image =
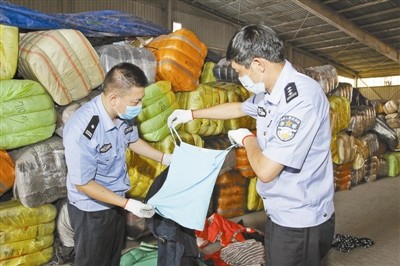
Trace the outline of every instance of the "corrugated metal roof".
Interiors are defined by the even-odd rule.
[[[400,0],[324,0],[320,1],[300,0],[181,0],[240,26],[250,24],[263,23],[273,28],[285,42],[296,48],[302,50],[336,66],[340,74],[348,74],[364,78],[400,75]]]

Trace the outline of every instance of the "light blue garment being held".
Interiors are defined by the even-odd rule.
[[[175,142],[175,148],[173,154],[172,160],[165,183],[155,195],[148,200],[147,204],[154,206],[159,214],[164,217],[172,220],[184,227],[202,231],[203,229],[212,193],[220,170],[224,162],[226,156],[233,145],[225,150],[215,150],[198,147],[182,142],[174,128],[173,131],[178,137],[180,141],[179,145]]]

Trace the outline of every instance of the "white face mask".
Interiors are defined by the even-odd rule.
[[[255,94],[262,93],[260,92],[265,92],[265,86],[263,82],[261,82],[262,76],[261,74],[260,80],[258,83],[254,83],[251,79],[248,74],[245,75],[241,77],[238,77],[239,80],[246,89],[251,92]],[[251,69],[250,67],[249,71],[249,73]]]

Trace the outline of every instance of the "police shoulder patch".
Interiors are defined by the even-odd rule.
[[[289,82],[284,89],[286,101],[286,103],[288,103],[299,95],[298,94],[297,88],[294,82]]]
[[[279,121],[276,133],[279,139],[283,141],[288,141],[292,139],[296,134],[300,125],[301,121],[297,118],[293,116],[283,116]]]
[[[87,126],[83,133],[84,136],[90,140],[91,140],[92,137],[98,125],[99,121],[99,116],[95,115],[94,115]]]

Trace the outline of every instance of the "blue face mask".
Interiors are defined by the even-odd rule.
[[[265,92],[265,86],[263,82],[261,82],[262,76],[261,74],[260,80],[258,83],[254,83],[248,75],[250,73],[251,67],[250,68],[248,74],[247,74],[241,77],[238,77],[239,80],[246,89],[251,92],[255,94],[257,94],[261,92]]]
[[[128,120],[130,120],[134,118],[141,112],[142,108],[142,107],[141,103],[135,106],[130,106],[126,105],[124,101],[123,101],[126,106],[125,112],[124,114],[120,114],[117,110],[118,115],[121,119]]]
[[[118,114],[120,118],[126,120],[130,120],[134,118],[140,113],[142,109],[142,104],[135,106],[126,106],[126,109],[125,114]]]

